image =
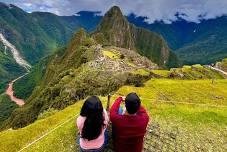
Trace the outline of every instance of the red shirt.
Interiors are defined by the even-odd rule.
[[[112,123],[113,129],[113,136],[115,151],[118,152],[142,152],[143,148],[143,142],[144,136],[146,132],[146,128],[149,121],[149,117],[145,109],[141,106],[137,113],[134,115],[119,115],[118,112],[119,107],[122,101],[122,97],[119,97],[112,106],[110,110],[110,119]]]

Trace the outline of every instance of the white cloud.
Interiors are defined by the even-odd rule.
[[[200,22],[198,21],[202,18],[198,16],[203,16],[204,19],[215,18],[215,17],[227,14],[227,0],[32,0],[34,1],[28,0],[0,0],[0,1],[8,3],[12,3],[26,10],[39,11],[46,11],[54,13],[58,15],[72,15],[82,10],[95,11],[100,11],[104,14],[111,6],[116,5],[120,6],[124,14],[127,15],[132,12],[138,16],[146,16],[148,17],[147,21],[151,23],[157,20],[162,20],[168,23],[177,19],[175,15],[178,11],[181,14],[187,14],[185,15],[179,15],[183,18],[189,21],[196,22]]]

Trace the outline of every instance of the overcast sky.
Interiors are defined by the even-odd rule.
[[[36,11],[43,11],[50,12],[54,13],[58,15],[72,15],[79,11],[83,10],[94,11],[101,11],[103,15],[111,6],[116,5],[120,6],[122,10],[125,15],[132,13],[136,14],[138,16],[144,16],[148,17],[147,22],[151,23],[156,20],[162,20],[168,23],[172,21],[177,19],[175,15],[179,11],[180,16],[188,21],[197,22],[202,18],[206,19],[213,18],[227,14],[227,0],[0,0],[1,2],[14,4],[20,7],[29,12]]]

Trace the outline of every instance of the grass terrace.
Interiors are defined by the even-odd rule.
[[[185,151],[226,151],[227,131],[227,80],[217,80],[212,84],[212,80],[179,80],[157,79],[152,79],[146,82],[144,87],[123,86],[112,96],[111,101],[112,102],[120,95],[125,95],[130,92],[137,92],[141,98],[143,106],[145,106],[149,113],[150,117],[150,121],[147,134],[145,140],[145,151],[166,151],[170,150]],[[19,150],[31,143],[32,145],[22,151],[34,152],[35,151],[46,152],[50,151],[63,152],[77,151],[78,146],[76,143],[77,130],[75,126],[75,120],[84,101],[80,101],[72,105],[61,111],[57,112],[52,115],[37,121],[34,123],[24,128],[16,130],[7,130],[0,133],[0,143],[1,151],[8,152],[14,152]],[[57,126],[63,123],[62,125],[39,140],[38,139]],[[100,97],[105,107],[107,97]],[[113,151],[109,146],[107,151]],[[32,142],[38,140],[33,143]]]

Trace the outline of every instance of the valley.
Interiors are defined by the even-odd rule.
[[[6,49],[9,49],[11,54],[13,55],[13,59],[15,60],[17,64],[25,69],[27,70],[25,71],[29,72],[30,68],[31,70],[31,66],[27,61],[26,62],[23,58],[20,54],[20,53],[16,48],[15,46],[11,44],[8,40],[7,41],[1,32],[0,35],[0,40],[3,44],[5,48],[5,55],[6,53]],[[9,96],[11,101],[15,102],[17,105],[22,106],[25,104],[24,100],[22,99],[20,99],[14,96],[13,86],[14,82],[15,82],[23,77],[29,73],[26,73],[27,74],[22,75],[10,82],[9,83],[7,88],[5,92],[5,94]]]

